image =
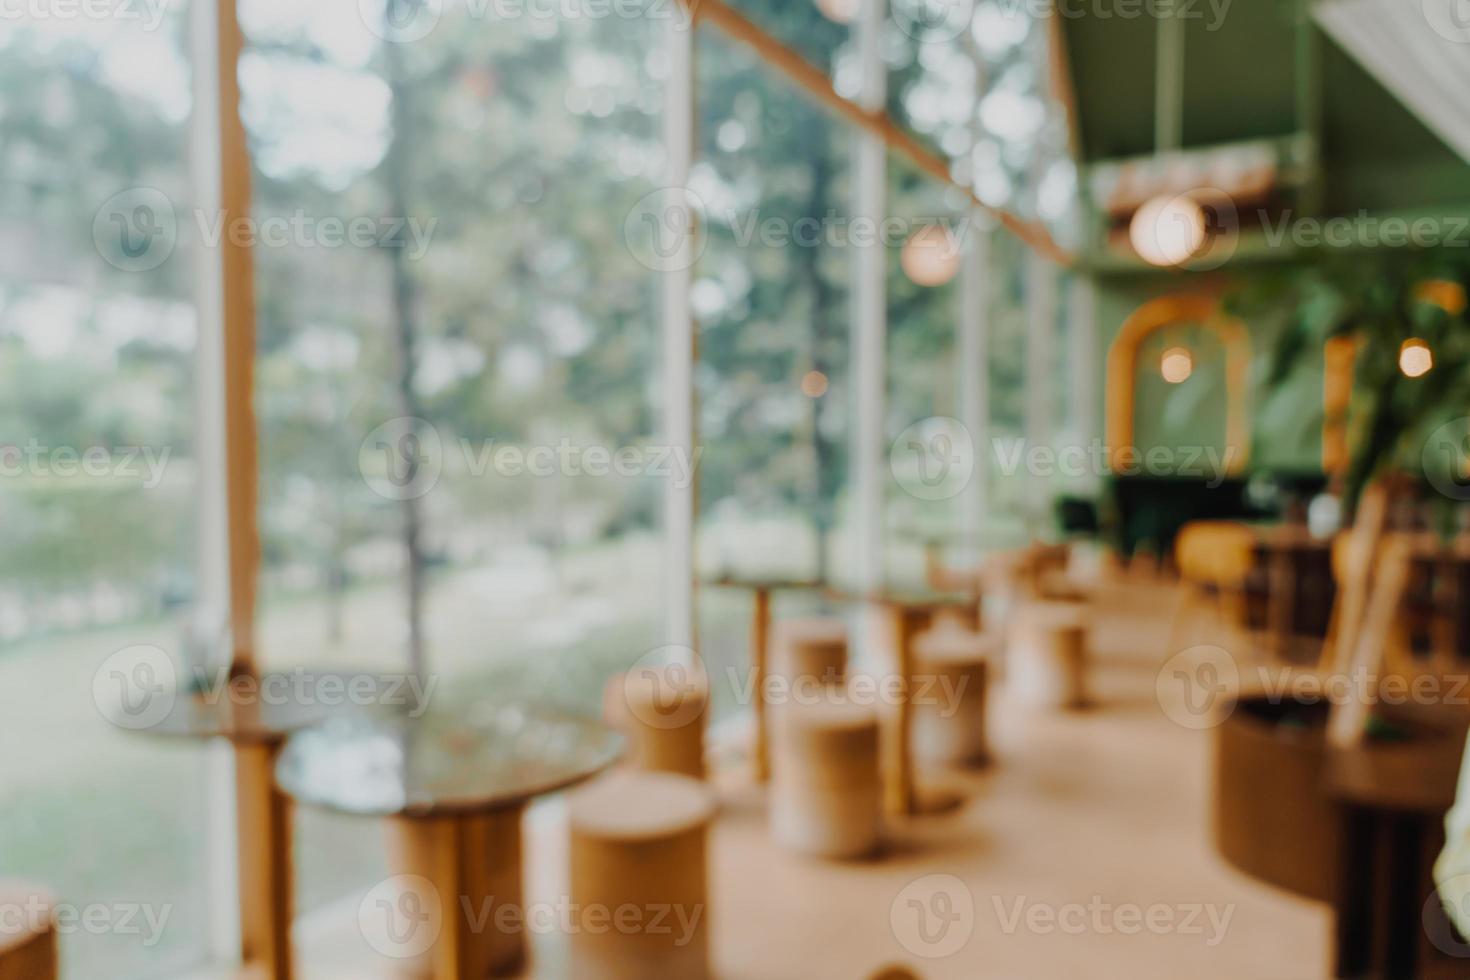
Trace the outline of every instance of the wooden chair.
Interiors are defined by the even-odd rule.
[[[1202,613],[1214,612],[1217,623],[1226,626],[1226,642],[1222,644],[1235,656],[1241,656],[1251,649],[1246,598],[1246,582],[1254,563],[1256,536],[1248,526],[1228,521],[1194,521],[1181,528],[1175,543],[1175,559],[1180,580],[1181,594],[1169,632],[1168,653],[1172,654],[1188,645],[1190,621]]]
[[[54,900],[44,890],[18,882],[0,882],[0,980],[56,980],[58,973],[57,940],[53,915]]]

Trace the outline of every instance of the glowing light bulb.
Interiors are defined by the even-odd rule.
[[[1161,358],[1160,369],[1163,379],[1170,384],[1179,384],[1185,381],[1191,376],[1193,368],[1193,356],[1187,348],[1175,346],[1167,349]]]
[[[917,285],[929,287],[940,286],[950,281],[957,273],[960,261],[960,249],[958,241],[948,228],[937,224],[929,224],[914,232],[904,244],[900,258],[901,267],[907,276]]]
[[[1172,197],[1162,196],[1149,199],[1135,212],[1129,226],[1130,241],[1136,253],[1148,263],[1158,266],[1179,265],[1193,257],[1205,243],[1207,235],[1207,220],[1204,210],[1193,197],[1186,194]]]
[[[831,21],[841,24],[849,24],[855,20],[859,11],[860,0],[817,0],[817,6],[820,12]]]
[[[800,386],[803,394],[811,398],[818,398],[825,394],[829,386],[828,377],[821,372],[816,370],[805,373],[801,381]]]
[[[1410,378],[1420,377],[1429,372],[1433,366],[1433,357],[1432,352],[1426,342],[1418,338],[1410,338],[1402,343],[1399,358],[1399,367],[1403,374]]]

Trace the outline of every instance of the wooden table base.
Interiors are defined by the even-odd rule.
[[[470,815],[449,815],[423,818],[391,817],[386,820],[390,867],[394,874],[426,879],[437,892],[437,901],[418,901],[417,913],[425,916],[422,925],[437,934],[426,950],[403,958],[406,976],[431,980],[481,980],[486,977],[513,975],[523,967],[526,955],[522,876],[521,806]]]
[[[236,778],[238,835],[237,843],[242,965],[249,975],[269,980],[289,980],[293,977],[290,932],[294,911],[293,889],[291,801],[275,786],[274,767],[282,743],[278,741],[234,743]]]

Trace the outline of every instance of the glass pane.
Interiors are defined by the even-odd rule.
[[[198,745],[169,745],[105,722],[98,706],[137,677],[130,669],[179,670],[195,591],[193,377],[196,319],[190,289],[196,240],[186,164],[187,124],[191,105],[184,5],[112,5],[85,17],[44,16],[33,6],[0,27],[0,238],[0,615],[0,806],[0,877],[33,880],[59,897],[62,966],[68,978],[160,976],[202,959],[205,941],[203,751]]]
[[[544,5],[366,3],[309,8],[279,0],[243,0],[242,16],[249,44],[241,69],[245,113],[256,170],[258,344],[257,401],[263,439],[263,660],[272,666],[341,664],[403,672],[418,645],[437,698],[516,694],[596,712],[605,678],[657,645],[661,562],[656,528],[664,480],[693,478],[654,446],[659,354],[657,280],[623,233],[660,174],[661,83],[667,72],[655,18],[619,16],[626,4],[601,8],[607,16],[554,17]],[[304,911],[379,878],[381,848],[373,821],[332,821],[308,812],[300,829]]]
[[[699,328],[698,404],[702,445],[698,557],[705,576],[792,578],[840,576],[845,566],[842,521],[848,462],[848,294],[849,130],[725,38],[708,31],[698,49],[701,141],[692,185],[704,212],[707,243],[695,274],[692,297]],[[745,663],[750,594],[742,590],[706,587],[699,595],[701,651],[712,674],[724,678],[726,666]],[[799,595],[780,595],[777,615],[803,600]],[[716,685],[717,712],[734,707],[719,701],[734,685]]]

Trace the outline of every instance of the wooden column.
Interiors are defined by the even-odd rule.
[[[771,628],[771,590],[764,588],[756,588],[753,593],[754,606],[751,627],[751,663],[754,698],[754,713],[755,731],[753,743],[753,763],[755,779],[759,782],[767,782],[770,771],[768,717],[765,688],[769,664],[769,652]]]
[[[246,969],[260,971],[271,980],[289,980],[292,976],[290,929],[294,915],[291,810],[291,802],[274,784],[274,767],[281,743],[276,741],[260,743],[240,743],[235,746],[241,957]]]

